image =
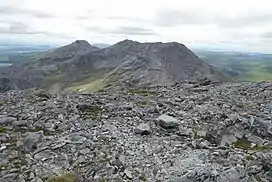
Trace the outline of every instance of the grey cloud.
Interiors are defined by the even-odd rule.
[[[259,25],[263,23],[269,23],[272,18],[272,13],[253,12],[249,12],[246,14],[241,14],[234,17],[227,16],[218,14],[212,14],[211,12],[197,11],[192,12],[186,11],[182,11],[171,9],[167,9],[169,10],[162,10],[158,11],[156,15],[154,20],[155,24],[164,27],[170,27],[182,25],[200,25],[207,24],[214,25],[220,28],[240,28],[250,26]]]
[[[85,28],[87,32],[88,31],[95,33],[106,33],[109,31],[101,27],[97,26],[90,26]]]
[[[100,27],[86,27],[87,31],[91,31],[97,33],[115,34],[124,35],[154,35],[158,34],[151,29],[142,28],[138,27],[129,27],[123,26],[115,29],[107,29]]]
[[[112,33],[116,34],[129,35],[152,35],[156,34],[153,30],[149,29],[134,27],[120,27],[117,29],[112,31]]]
[[[0,23],[8,25],[7,27],[0,27],[0,34],[18,35],[43,35],[56,37],[66,39],[74,38],[73,37],[63,34],[50,32],[42,31],[35,30],[30,27],[27,25],[21,22],[16,22],[13,21],[9,22],[0,22]]]
[[[0,22],[9,26],[5,27],[0,27],[0,34],[39,34],[42,32],[32,30],[30,27],[25,24],[24,24],[20,22]]]
[[[272,18],[272,13],[266,13],[250,12],[250,13],[235,17],[227,17],[221,16],[223,17],[218,16],[215,20],[216,20],[215,23],[221,28],[243,28],[243,27],[259,25],[266,23],[270,23],[270,21]]]
[[[75,18],[77,21],[84,20],[89,20],[92,18],[90,16],[86,15],[80,15]]]
[[[148,22],[148,20],[146,19],[138,18],[134,17],[130,17],[116,16],[105,16],[102,18],[113,20],[120,20],[132,22]]]
[[[203,15],[195,13],[183,11],[173,10],[170,9],[166,10],[162,10],[158,11],[155,17],[155,24],[159,25],[160,26],[170,27],[171,26],[194,24],[203,24],[209,21]]]
[[[271,32],[267,32],[262,34],[261,37],[264,38],[272,39],[272,30]]]
[[[17,15],[23,15],[21,14],[25,15],[34,16],[40,18],[52,18],[56,17],[54,16],[53,15],[48,13],[35,10],[22,9],[17,7],[7,6],[0,6],[0,15],[10,15],[8,16]]]
[[[95,16],[95,15],[92,10],[91,10],[87,8],[87,9],[84,10],[80,12],[81,13],[76,15],[78,16],[74,17],[69,17],[72,18],[73,18],[77,20],[77,21],[86,20],[91,20],[96,17]]]

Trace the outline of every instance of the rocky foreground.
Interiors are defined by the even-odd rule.
[[[11,91],[0,95],[0,170],[1,182],[29,181],[34,182],[62,182],[91,181],[104,182],[108,181],[193,182],[197,181],[240,182],[272,182],[272,83],[266,83],[235,83],[219,85],[215,85],[208,83],[187,83],[170,87],[161,87],[146,89],[101,92],[94,94],[71,95],[67,96],[51,95],[41,90]]]

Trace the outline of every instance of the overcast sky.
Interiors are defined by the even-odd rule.
[[[0,42],[17,43],[38,43],[63,45],[71,42],[77,39],[84,39],[92,43],[105,43],[112,44],[124,39],[130,39],[142,42],[150,41],[148,42],[160,41],[164,42],[173,41],[180,42],[190,46],[198,47],[223,48],[267,52],[272,52],[272,0],[0,0]]]

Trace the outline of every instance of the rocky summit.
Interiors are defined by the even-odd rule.
[[[62,95],[54,95],[42,90],[34,89],[22,91],[11,91],[0,94],[0,174],[1,182],[94,182],[119,181],[153,182],[272,182],[272,83],[233,83],[215,84],[211,82],[188,82],[169,87],[157,86],[146,89],[114,90],[102,91],[92,94]]]

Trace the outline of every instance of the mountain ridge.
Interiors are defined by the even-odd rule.
[[[12,84],[9,88],[1,90],[9,90],[10,88],[19,89],[25,89],[35,87],[41,88],[55,92],[66,90],[71,90],[76,91],[81,89],[79,84],[87,85],[93,82],[99,83],[104,81],[116,83],[116,85],[111,83],[112,86],[121,86],[117,83],[132,82],[137,82],[136,86],[130,83],[130,87],[144,85],[161,85],[165,84],[169,85],[179,81],[200,79],[206,77],[215,81],[225,81],[226,77],[213,67],[199,59],[197,56],[184,45],[176,42],[164,43],[159,42],[151,43],[142,43],[130,40],[125,40],[117,43],[107,48],[101,49],[91,45],[87,41],[81,40],[77,40],[71,44],[39,54],[31,59],[28,63],[18,66],[11,66],[5,73],[5,78],[9,79]],[[133,62],[140,63],[141,67],[138,72],[133,67],[129,68]],[[119,75],[122,68],[123,70],[121,76]],[[107,83],[102,83],[102,85],[110,85]],[[143,60],[148,60],[145,65]],[[76,90],[71,87],[76,86]]]

